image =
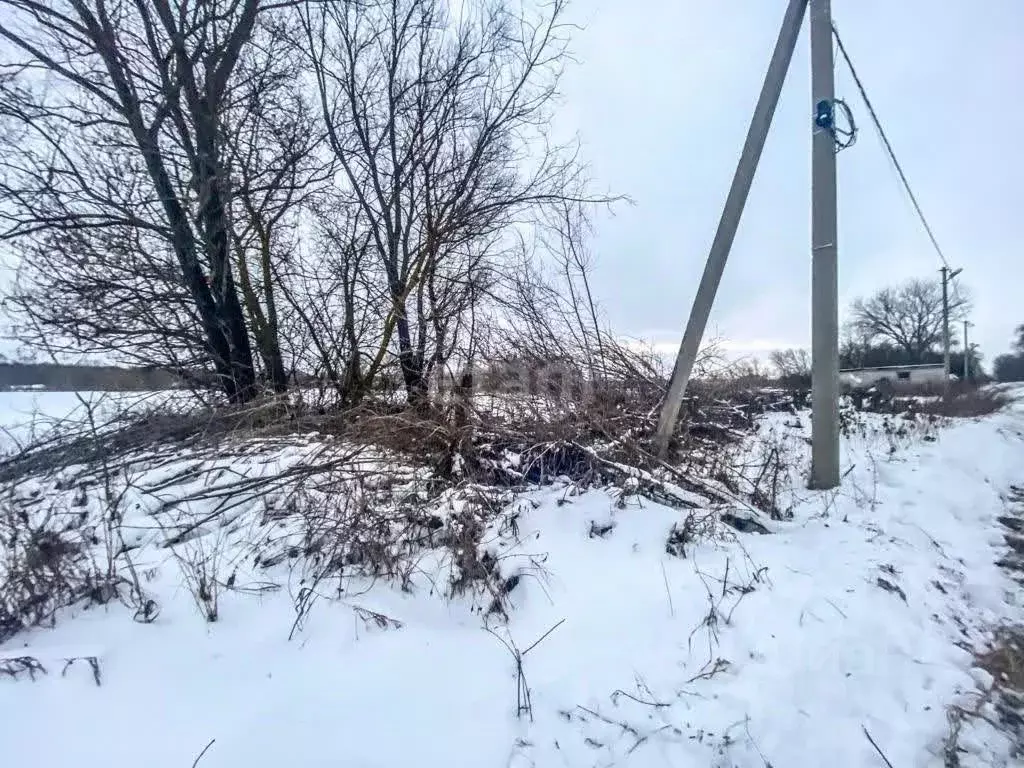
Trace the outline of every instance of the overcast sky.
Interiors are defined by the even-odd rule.
[[[573,15],[585,28],[575,35],[573,49],[580,63],[567,72],[560,121],[580,134],[594,177],[612,191],[630,195],[636,203],[596,222],[597,290],[615,329],[675,348],[682,332],[787,1],[780,0],[577,0]],[[900,160],[941,245],[975,299],[973,341],[980,343],[987,362],[1007,349],[1014,326],[1024,321],[1024,263],[1022,250],[1024,154],[1024,0],[832,0],[835,21]],[[763,355],[770,349],[810,344],[810,108],[809,46],[806,21],[709,325],[736,350]],[[837,96],[848,101],[862,130],[857,145],[839,154],[839,239],[841,318],[851,299],[910,277],[937,277],[940,263],[903,192],[844,65],[837,60]]]
[[[646,339],[673,353],[685,323],[787,0],[577,0],[571,18],[582,25],[571,46],[579,62],[566,72],[558,130],[579,132],[595,180],[610,191],[630,195],[636,202],[596,221],[594,286],[612,326],[619,332]],[[939,241],[974,298],[972,340],[980,343],[987,363],[1008,348],[1014,326],[1024,321],[1024,252],[1020,230],[1024,224],[1024,0],[832,0],[835,21]],[[734,353],[766,356],[771,349],[810,344],[810,82],[806,21],[710,322],[707,334],[725,338]],[[940,263],[899,184],[843,63],[837,60],[837,94],[852,106],[862,133],[856,146],[839,154],[839,239],[841,318],[852,299],[911,277],[936,277]]]

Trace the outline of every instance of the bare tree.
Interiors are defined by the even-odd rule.
[[[112,352],[119,361],[166,367],[200,379],[214,376],[231,403],[255,397],[261,375],[279,392],[301,371],[328,380],[347,403],[357,401],[376,382],[397,372],[413,405],[427,398],[430,375],[456,364],[468,370],[495,328],[511,328],[524,308],[555,313],[537,321],[583,354],[591,380],[611,364],[588,282],[586,206],[612,199],[589,194],[575,142],[559,145],[550,139],[552,109],[568,40],[564,0],[534,8],[471,0],[452,15],[443,0],[373,0],[325,3],[296,0],[183,0],[167,3],[90,0],[0,0],[0,44],[6,43],[9,63],[0,67],[0,231],[22,264],[13,300],[22,331],[50,351]],[[568,296],[562,301],[549,283],[520,291],[522,242],[540,230]]]
[[[942,341],[943,321],[942,288],[938,281],[914,279],[898,287],[884,288],[869,298],[856,300],[852,307],[850,329],[855,336],[867,343],[889,343],[901,350],[912,364],[921,362],[924,356]],[[961,319],[969,308],[969,301],[960,294],[950,299],[950,321]]]
[[[566,53],[567,28],[563,21],[565,0],[555,0],[532,16],[514,4],[467,2],[454,19],[440,0],[368,0],[358,3],[309,4],[303,13],[306,39],[330,146],[343,170],[344,194],[360,211],[360,221],[368,236],[361,266],[368,301],[378,302],[381,326],[376,349],[368,350],[363,379],[373,377],[395,345],[402,378],[411,404],[424,399],[431,369],[446,363],[471,325],[466,315],[485,295],[496,265],[506,258],[517,227],[545,206],[583,197],[581,171],[573,145],[554,146],[548,132],[556,85]]]
[[[590,234],[590,223],[584,207],[572,201],[561,201],[554,209],[551,228],[557,238],[557,242],[547,245],[563,278],[561,282],[567,292],[564,303],[571,312],[571,321],[568,325],[578,347],[586,354],[588,374],[594,381],[601,377],[606,359],[603,329],[599,321],[598,313],[590,285],[589,274],[592,267],[592,256],[587,247],[587,239]]]
[[[257,394],[256,376],[247,325],[232,266],[230,206],[223,121],[234,76],[262,12],[277,5],[266,0],[182,0],[167,2],[106,2],[102,0],[0,0],[0,37],[7,45],[0,77],[0,115],[5,158],[0,189],[4,226],[1,236],[38,258],[37,288],[44,285],[70,309],[80,297],[82,308],[63,321],[57,314],[38,311],[48,294],[23,295],[20,307],[30,320],[50,334],[88,341],[100,349],[113,337],[120,352],[129,347],[132,334],[150,340],[164,325],[191,357],[209,359],[230,402],[244,402]],[[63,275],[102,273],[82,285],[48,282],[63,265]],[[104,304],[102,280],[123,277],[114,293],[124,301]],[[107,255],[112,247],[130,263],[126,265]],[[119,313],[128,315],[122,334]]]
[[[379,275],[373,269],[367,254],[370,247],[370,236],[361,218],[361,211],[334,190],[319,199],[312,208],[313,224],[309,239],[313,249],[296,249],[279,271],[284,279],[284,295],[299,322],[299,332],[305,341],[305,349],[299,358],[317,378],[329,382],[342,403],[353,403],[363,396],[384,363],[383,356],[369,360],[374,351],[382,348]]]
[[[1015,337],[1011,345],[1012,352],[998,356],[995,360],[993,368],[995,377],[1000,381],[1024,381],[1024,324],[1015,327]]]
[[[811,359],[808,350],[803,348],[793,348],[782,350],[775,350],[770,355],[770,362],[777,370],[780,378],[792,380],[809,380],[811,373]]]
[[[591,286],[592,255],[587,244],[590,228],[586,206],[569,200],[550,207],[549,214],[533,241],[524,241],[518,267],[504,273],[491,290],[500,310],[488,323],[486,356],[499,367],[492,375],[518,377],[520,386],[543,389],[547,395],[567,394],[576,404],[592,404],[595,400],[609,405],[628,397],[632,404],[656,402],[663,395],[666,378],[663,362],[653,349],[639,342],[617,336],[606,326]],[[705,349],[697,365],[701,373],[707,372]]]
[[[295,86],[303,80],[305,58],[292,42],[298,35],[290,17],[264,15],[254,30],[253,41],[239,61],[236,81],[229,88],[222,120],[231,202],[232,242],[240,290],[249,325],[269,381],[277,392],[287,389],[287,375],[281,340],[281,293],[300,289],[288,283],[286,265],[298,249],[305,208],[324,194],[336,168],[332,158],[323,158],[323,128],[306,90]],[[293,335],[301,326],[301,318],[293,317],[289,329]],[[294,298],[290,293],[285,302],[286,310]]]

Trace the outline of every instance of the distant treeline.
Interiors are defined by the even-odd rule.
[[[0,390],[35,388],[54,391],[126,391],[171,389],[182,386],[183,380],[171,372],[155,368],[130,368],[111,366],[66,365],[46,363],[0,363]]]

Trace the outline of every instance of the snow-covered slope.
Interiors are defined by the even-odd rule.
[[[204,622],[170,552],[152,547],[137,553],[136,565],[161,609],[156,621],[143,625],[122,606],[63,612],[55,627],[20,634],[0,648],[4,658],[32,657],[47,673],[0,680],[0,735],[4,765],[88,768],[171,767],[250,768],[289,766],[460,768],[579,766],[863,767],[892,766],[943,766],[949,707],[975,699],[986,677],[972,670],[972,652],[1002,620],[1021,620],[1020,589],[994,565],[1003,543],[996,522],[1010,484],[1024,482],[1024,408],[1016,404],[993,416],[927,431],[872,417],[853,425],[844,440],[846,475],[838,492],[791,491],[778,505],[794,515],[772,534],[737,534],[721,527],[706,540],[681,535],[685,513],[630,496],[556,485],[513,500],[485,538],[509,575],[509,620],[486,614],[487,601],[441,598],[443,565],[424,554],[402,589],[389,583],[347,582],[345,593],[319,601],[295,630],[299,578],[280,570],[277,590],[247,574],[219,595],[217,622]],[[963,730],[961,766],[1010,765],[1008,742],[981,719]],[[754,451],[769,445],[798,457],[807,453],[801,427],[776,416],[764,422]]]

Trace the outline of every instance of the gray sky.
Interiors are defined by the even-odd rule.
[[[560,127],[579,131],[594,177],[612,191],[630,195],[637,202],[597,221],[595,286],[615,330],[674,347],[681,335],[787,0],[578,0],[573,17],[586,27],[575,35],[573,49],[580,63],[567,73]],[[1020,181],[1024,176],[1024,0],[833,0],[834,20],[942,248],[975,298],[973,340],[981,344],[987,363],[1007,349],[1014,325],[1024,322],[1024,265],[1020,231],[1024,218]],[[768,349],[809,344],[810,82],[806,22],[708,329],[726,338],[733,350],[763,356]],[[851,105],[861,131],[857,145],[839,154],[840,272],[841,319],[851,299],[910,277],[935,277],[941,264],[899,183],[843,63],[837,60],[837,95]]]
[[[579,133],[595,179],[612,192],[629,194],[636,202],[596,221],[594,286],[612,326],[619,332],[644,338],[675,354],[787,0],[577,0],[570,15],[585,28],[575,34],[572,48],[579,62],[566,73],[558,128]],[[973,340],[980,343],[987,363],[1008,348],[1013,328],[1024,321],[1024,250],[1018,230],[1024,223],[1024,105],[1024,0],[832,0],[835,20],[908,176],[950,262],[965,269],[962,280],[975,299]],[[806,22],[707,332],[725,338],[734,353],[764,356],[774,348],[809,344],[810,78]],[[851,299],[908,278],[936,276],[940,263],[903,192],[843,63],[837,60],[837,94],[851,105],[861,131],[857,145],[839,155],[841,319]]]

